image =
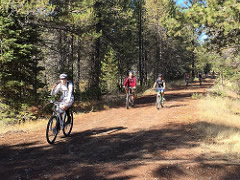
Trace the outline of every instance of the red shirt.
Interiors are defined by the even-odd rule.
[[[124,86],[127,87],[125,86],[130,87],[136,87],[136,78],[134,77],[130,79],[128,76],[127,79],[125,81]]]

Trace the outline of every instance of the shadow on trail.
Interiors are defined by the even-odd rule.
[[[205,137],[195,128],[198,124],[193,125],[175,124],[171,124],[164,128],[155,130],[144,130],[130,133],[124,131],[127,127],[120,127],[104,128],[89,130],[82,132],[74,133],[68,138],[57,138],[55,145],[41,144],[39,142],[21,143],[12,146],[6,145],[0,145],[0,177],[3,179],[89,179],[87,180],[96,179],[123,179],[127,180],[135,177],[122,175],[126,171],[142,166],[145,162],[164,161],[170,160],[165,153],[176,149],[186,148],[187,149],[199,146],[199,141]],[[167,165],[162,165],[152,173],[156,177],[160,178],[165,177],[178,177],[184,175],[189,175],[189,169],[180,164],[176,165],[171,166]],[[199,163],[200,172],[204,172],[205,163],[203,157],[199,157],[194,160]],[[176,159],[171,159],[172,161],[177,160],[181,160],[181,155]],[[230,174],[225,173],[226,179]],[[218,169],[224,168],[226,166],[222,166]],[[238,171],[238,178],[240,175],[240,171]],[[224,126],[222,128],[232,128]],[[112,177],[117,176],[117,178]]]
[[[181,177],[193,179],[208,179],[214,177],[213,179],[226,180],[240,180],[240,165],[237,154],[227,153],[220,153],[215,152],[209,153],[204,152],[202,155],[195,158],[190,162],[189,161],[185,161],[174,163],[163,164],[158,167],[154,172],[153,170],[153,176],[162,179],[162,178],[171,179],[178,179]],[[194,137],[195,141],[198,142],[206,139],[206,137],[216,137],[219,133],[236,132],[240,132],[239,128],[223,125],[206,122],[197,122],[192,125],[193,132],[190,134],[195,133],[197,134]],[[210,144],[216,142],[210,142],[208,138]],[[208,133],[211,132],[211,134]]]
[[[75,104],[73,110],[77,113],[82,112],[101,111],[106,109],[106,107],[109,108],[121,108],[125,106],[125,98],[126,98],[124,94],[122,94],[118,96],[110,96],[112,95],[107,96],[100,101],[92,101],[83,103],[85,104],[83,107],[82,102],[75,102]],[[179,101],[177,100],[182,101],[186,98],[190,98],[192,96],[192,92],[187,92],[189,90],[210,88],[213,84],[214,80],[204,80],[202,86],[201,86],[196,82],[190,83],[190,84],[187,89],[184,85],[175,87],[168,90],[166,91],[170,91],[170,94],[166,94],[166,97],[167,101],[172,101],[174,100]],[[151,96],[147,96],[141,97],[136,99],[136,108],[138,108],[155,105],[156,99],[155,95],[149,95]],[[178,91],[183,91],[186,90],[186,92],[183,92],[178,93]],[[171,94],[171,91],[176,92],[173,94]]]
[[[191,98],[194,92],[187,90],[202,89],[200,88],[205,89],[210,87],[214,84],[211,82],[206,81],[202,86],[198,86],[200,85],[195,83],[191,84],[188,88],[185,88],[185,86],[180,86],[172,89],[166,90],[170,92],[165,94],[166,102],[167,103],[173,101],[177,101],[182,102],[186,100],[186,98]],[[142,97],[136,99],[136,107],[134,108],[141,108],[154,105],[156,101],[156,95],[151,95]],[[200,92],[196,92],[199,94],[204,94],[206,93]],[[167,108],[171,108],[166,105],[165,107]],[[182,92],[177,92],[180,91]],[[175,93],[170,93],[173,92]],[[174,107],[173,105],[172,107]]]
[[[165,95],[166,103],[166,108],[168,108],[175,107],[173,106],[168,106],[167,103],[172,101],[176,101],[183,102],[187,99],[185,98],[191,98],[192,96],[192,92],[183,92],[185,93],[171,94],[167,94]],[[136,99],[136,107],[134,108],[141,108],[149,106],[154,106],[156,101],[156,96],[154,95],[148,95],[150,96],[146,96]],[[180,107],[181,106],[174,106],[176,107]],[[185,105],[180,105],[183,106]],[[203,94],[202,92],[201,94]]]

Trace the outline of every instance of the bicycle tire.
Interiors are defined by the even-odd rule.
[[[67,116],[64,120],[64,125],[63,130],[62,128],[63,133],[66,137],[69,136],[72,130],[73,126],[73,113],[71,110],[69,114],[70,114],[70,122],[67,122]]]
[[[161,96],[160,103],[160,104],[163,109],[164,105],[163,96],[162,98]]]
[[[57,116],[52,116],[49,120],[47,126],[46,133],[46,137],[47,141],[49,144],[53,144],[55,142],[57,135],[59,131],[59,124]],[[53,134],[53,138],[51,140],[50,136],[50,132],[54,133]],[[55,124],[52,123],[56,122],[55,123]]]

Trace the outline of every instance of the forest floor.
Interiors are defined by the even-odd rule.
[[[124,107],[119,107],[101,111],[75,115],[74,122],[74,127],[71,136],[67,138],[62,137],[62,133],[58,136],[54,145],[50,145],[46,142],[45,133],[45,126],[41,130],[13,133],[8,133],[0,135],[0,179],[57,179],[64,179],[99,180],[103,179],[110,180],[133,180],[138,179],[142,180],[169,179],[200,179],[204,180],[209,179],[217,179],[221,180],[234,179],[240,179],[240,164],[231,161],[219,155],[202,148],[201,143],[205,136],[196,127],[200,123],[196,106],[199,100],[192,98],[192,93],[206,93],[206,90],[214,84],[213,80],[206,80],[201,87],[196,83],[191,84],[187,90],[183,87],[166,91],[166,103],[163,109],[157,110],[155,106],[155,96],[151,95],[138,98],[136,102],[136,107],[128,110]]]

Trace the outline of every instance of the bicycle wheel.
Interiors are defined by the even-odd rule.
[[[160,104],[162,108],[164,107],[164,103],[162,94],[161,93],[160,100]]]
[[[126,101],[126,108],[129,109],[129,104],[130,98],[129,94],[127,94]]]
[[[46,137],[47,141],[49,144],[53,144],[56,139],[57,135],[59,131],[59,124],[57,116],[52,116],[49,120],[47,126],[46,133]]]
[[[71,110],[69,113],[70,114],[70,118],[66,116],[66,118],[64,120],[63,134],[66,136],[69,136],[72,130],[73,126],[73,114]]]
[[[157,95],[156,102],[156,106],[159,111],[160,108],[160,97],[161,96]]]

